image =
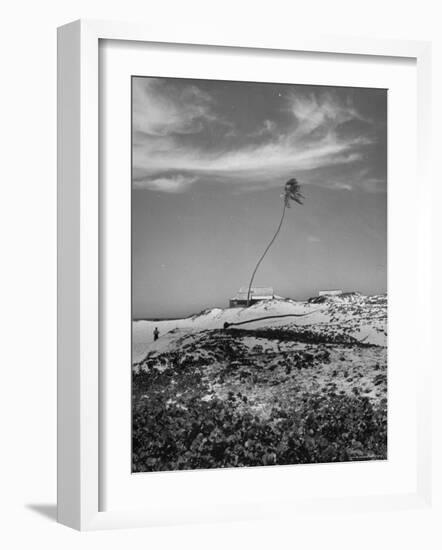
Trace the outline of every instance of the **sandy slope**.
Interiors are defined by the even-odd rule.
[[[385,295],[369,297],[355,294],[344,297],[330,297],[323,303],[298,302],[291,300],[273,300],[256,304],[248,308],[214,308],[183,319],[159,321],[142,320],[133,322],[133,362],[137,363],[143,359],[151,352],[161,353],[176,347],[177,340],[187,334],[195,334],[202,331],[217,329],[221,329],[225,323],[239,323],[245,321],[252,322],[235,327],[239,330],[244,330],[268,328],[278,328],[291,330],[297,327],[303,327],[322,334],[351,336],[362,342],[386,347],[387,333],[387,301]],[[299,317],[285,317],[260,320],[260,318],[279,315],[299,315]],[[153,343],[153,331],[156,326],[160,332],[160,339]]]

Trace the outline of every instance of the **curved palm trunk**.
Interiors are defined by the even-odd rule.
[[[282,215],[279,224],[275,233],[273,237],[262,255],[258,261],[256,266],[253,272],[249,285],[247,297],[247,306],[251,305],[250,304],[250,298],[251,288],[253,283],[254,277],[262,261],[278,235],[282,226],[287,206],[286,201],[284,201]]]

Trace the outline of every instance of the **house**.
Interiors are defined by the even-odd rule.
[[[343,293],[343,291],[339,289],[331,289],[329,290],[320,290],[318,294],[318,296],[335,296],[342,295]]]
[[[260,301],[275,299],[274,289],[270,287],[252,287],[250,294],[250,305]],[[242,287],[233,298],[230,299],[229,303],[231,308],[236,307],[242,307],[247,306],[248,287]]]

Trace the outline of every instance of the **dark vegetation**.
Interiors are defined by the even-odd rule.
[[[141,364],[143,369],[133,374],[132,458],[133,472],[139,472],[244,466],[257,466],[381,459],[387,455],[387,398],[375,403],[357,389],[344,395],[338,391],[334,382],[340,375],[347,380],[347,371],[341,369],[342,362],[331,364],[330,351],[340,349],[343,357],[349,346],[366,349],[364,345],[346,336],[334,337],[301,329],[294,332],[275,328],[249,331],[232,329],[207,331],[180,342],[180,351],[149,355]],[[306,372],[329,372],[330,379],[324,387],[307,391],[300,386],[299,380],[307,380]],[[251,349],[243,343],[250,335],[265,343],[277,340],[279,351],[275,353],[255,344]],[[374,365],[373,384],[386,387],[386,373],[379,371],[379,365]],[[259,414],[251,404],[259,399],[266,405],[265,414]],[[301,347],[284,348],[286,341],[299,343]]]
[[[365,460],[386,456],[387,434],[385,403],[376,410],[366,397],[349,398],[331,393],[327,395],[303,395],[300,406],[282,409],[276,406],[272,410],[270,418],[265,420],[243,409],[244,397],[231,393],[226,400],[214,398],[206,402],[195,396],[187,401],[185,407],[177,402],[166,406],[163,398],[158,395],[135,402],[133,414],[133,472],[245,466],[255,466]]]
[[[333,334],[329,334],[322,332],[316,332],[303,328],[298,328],[295,330],[290,330],[274,328],[265,328],[261,329],[252,329],[254,330],[241,329],[240,336],[251,336],[273,340],[313,344],[329,344],[352,345],[357,344],[364,347],[373,347],[372,344],[360,342],[355,338],[344,333]],[[234,329],[226,329],[226,333],[234,336],[239,333]]]

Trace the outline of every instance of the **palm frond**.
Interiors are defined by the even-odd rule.
[[[285,185],[284,194],[284,202],[286,207],[290,208],[290,201],[292,200],[298,204],[303,205],[304,196],[301,192],[301,187],[296,178],[291,178],[293,179],[288,180]]]

